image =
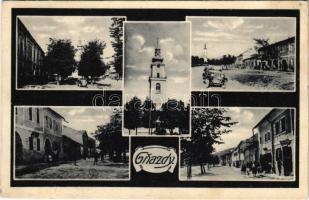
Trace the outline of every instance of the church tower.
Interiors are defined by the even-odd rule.
[[[204,63],[207,63],[208,59],[207,58],[207,51],[206,42],[204,45],[203,51],[203,55]]]
[[[165,68],[165,64],[163,63],[163,59],[161,56],[161,50],[159,46],[159,39],[157,39],[157,42],[156,47],[154,53],[154,57],[152,58],[152,62],[150,66],[151,70],[149,78],[150,98],[154,104],[157,110],[161,108],[162,104],[166,102],[166,82],[167,78]]]

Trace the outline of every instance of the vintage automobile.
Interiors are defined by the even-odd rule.
[[[86,79],[84,78],[80,78],[82,79],[78,79],[77,82],[77,86],[80,87],[87,87],[88,83]]]
[[[228,80],[222,72],[222,70],[220,69],[218,70],[213,68],[205,67],[204,70],[202,77],[203,77],[203,82],[206,86],[207,88],[211,86],[216,86],[225,87],[225,84],[227,81]]]

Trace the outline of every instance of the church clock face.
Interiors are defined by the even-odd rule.
[[[163,63],[163,59],[161,56],[161,50],[159,46],[159,40],[157,40],[157,44],[154,53],[154,57],[152,58],[152,62],[150,66],[151,70],[149,78],[150,90],[150,97],[156,108],[156,109],[160,109],[162,104],[167,101],[166,100],[166,81],[167,79],[165,69],[165,64]]]

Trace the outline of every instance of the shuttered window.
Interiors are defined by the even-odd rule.
[[[37,151],[40,151],[40,140],[41,139],[37,138]]]

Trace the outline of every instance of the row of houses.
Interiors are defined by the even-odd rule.
[[[255,163],[259,165],[262,171],[269,173],[282,174],[286,176],[290,176],[294,175],[295,151],[295,109],[272,109],[269,113],[262,118],[252,130],[252,135],[250,138],[240,141],[238,145],[234,148],[228,149],[220,153],[219,157],[221,165],[224,165],[239,168],[250,163]]]
[[[74,159],[76,160],[92,156],[95,150],[96,146],[95,140],[88,136],[87,132],[83,130],[78,131],[64,125],[65,118],[52,109],[47,107],[15,107],[15,161],[16,165],[28,164],[38,162],[42,162],[62,160],[70,160]]]
[[[289,37],[289,38],[274,43],[267,46],[262,47],[256,50],[253,48],[248,49],[238,56],[237,57],[234,65],[236,68],[249,69],[270,70],[277,71],[281,71],[294,72],[295,68],[295,37]]]

